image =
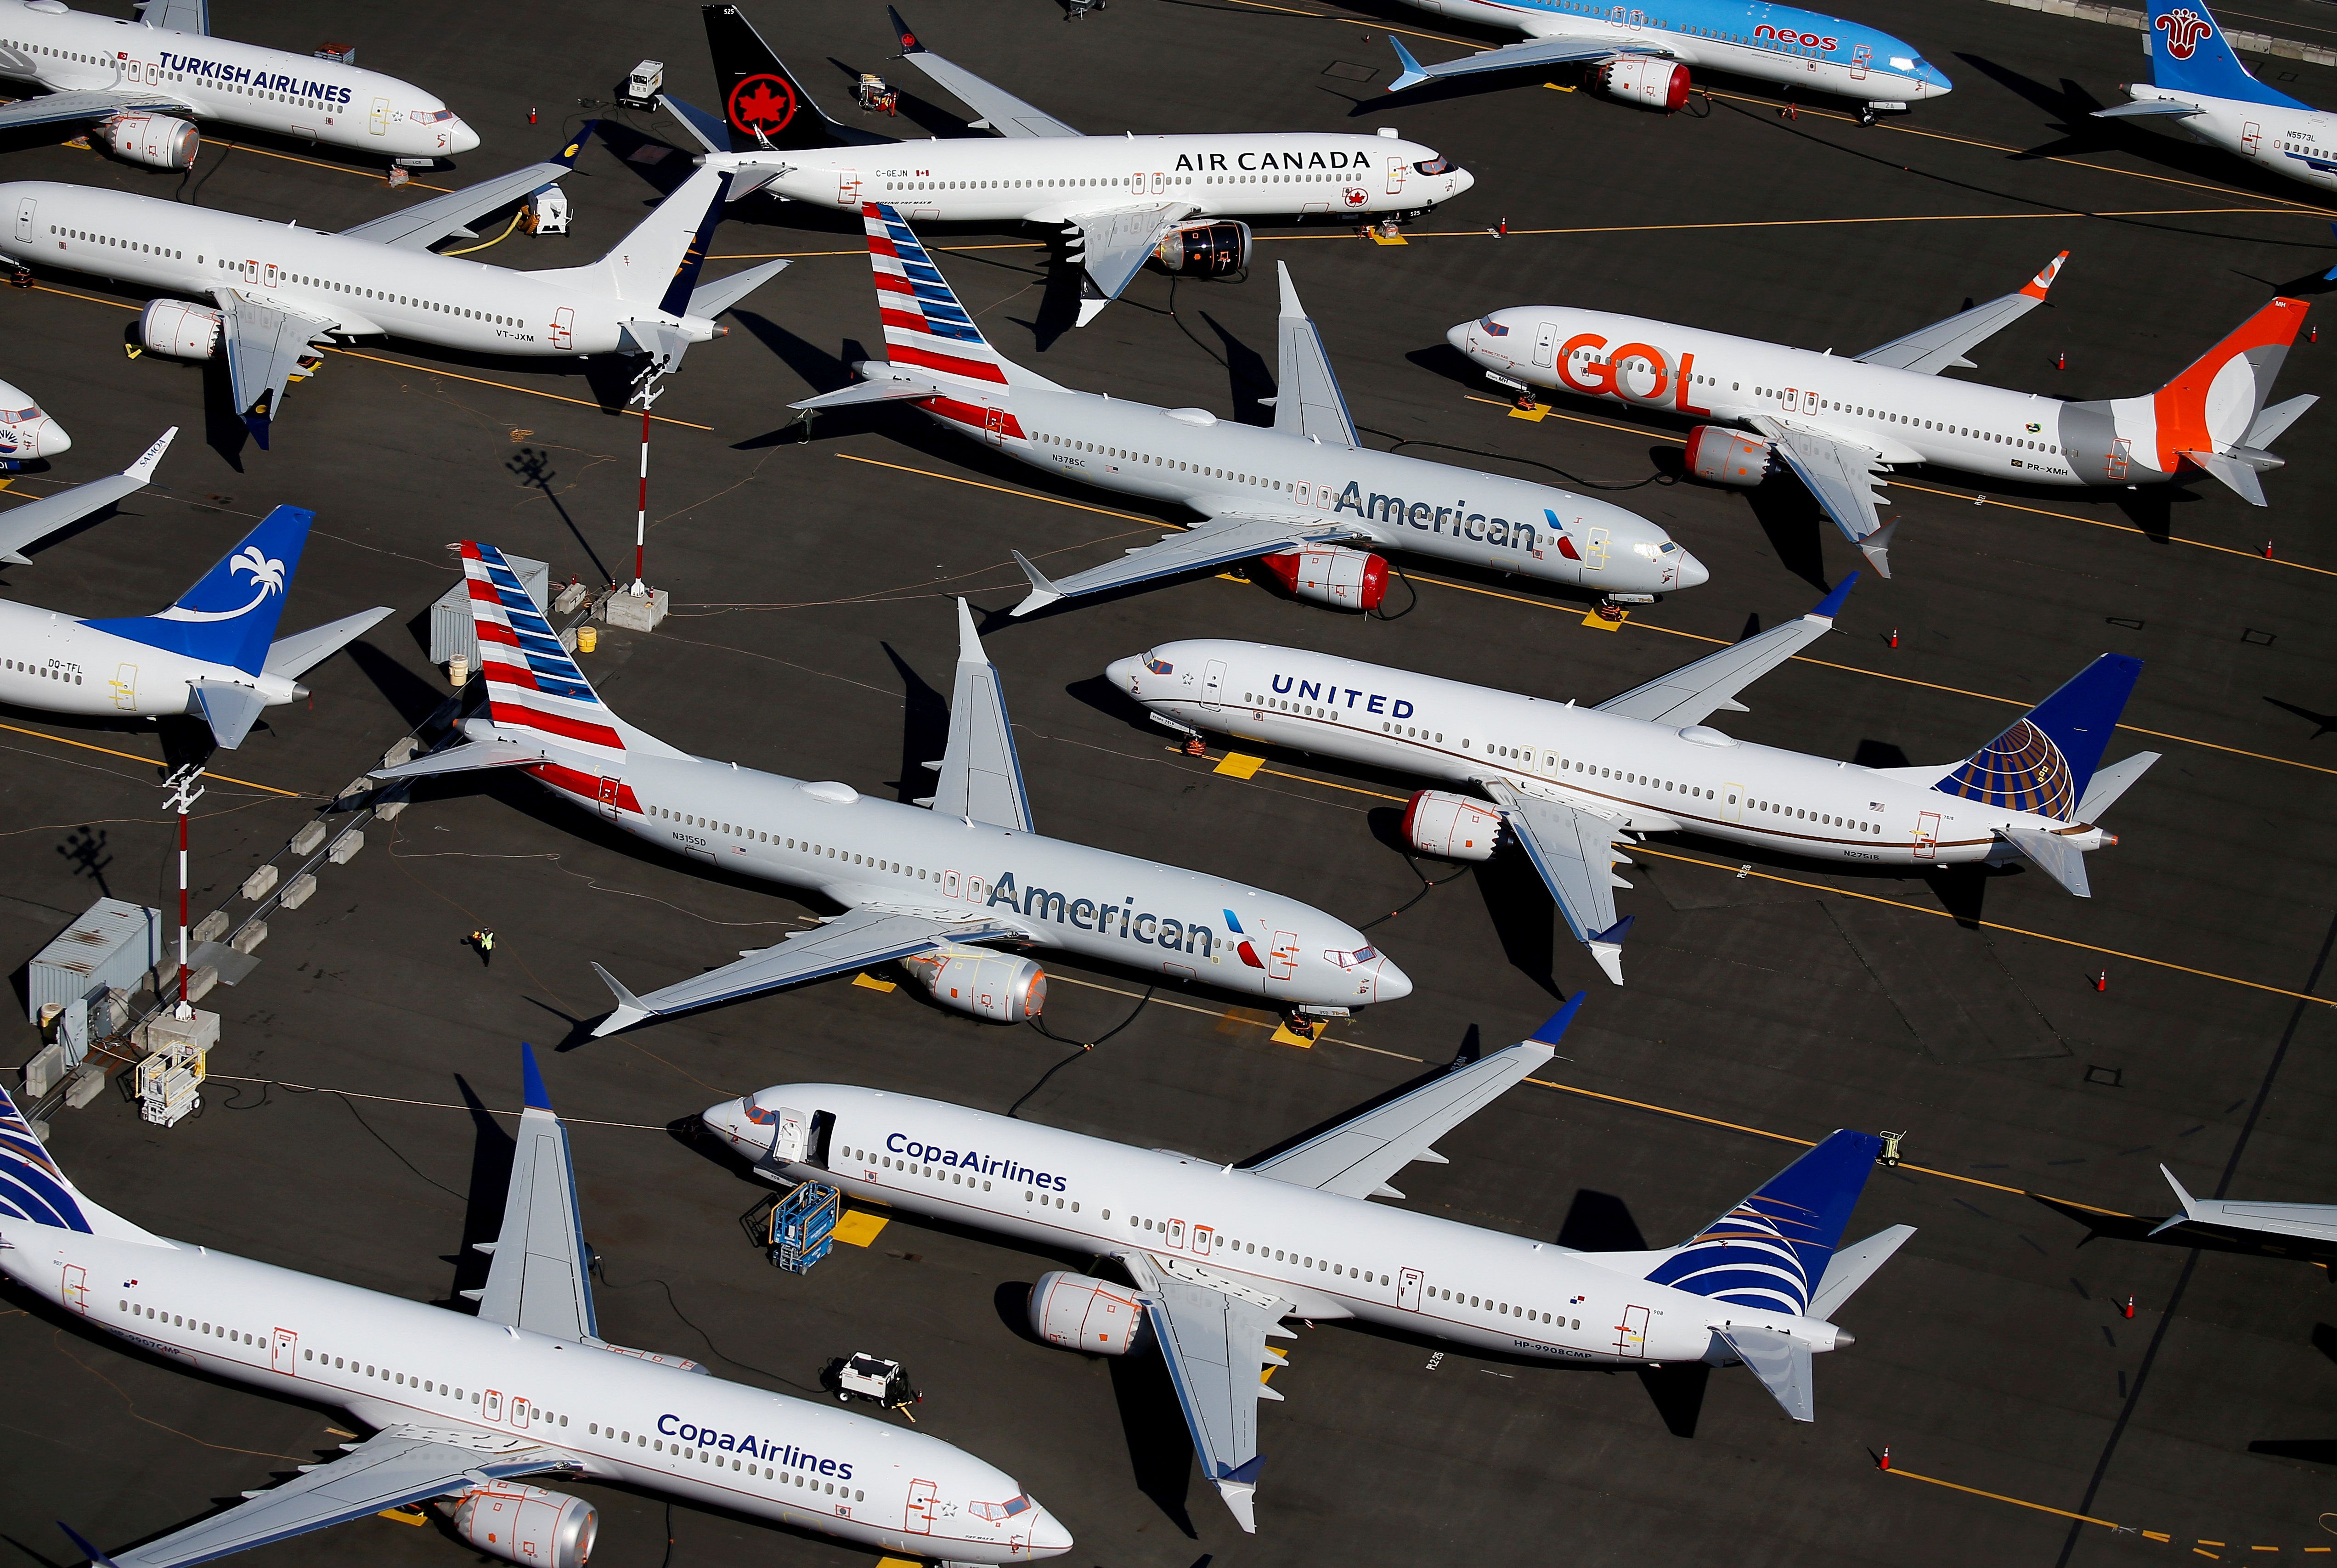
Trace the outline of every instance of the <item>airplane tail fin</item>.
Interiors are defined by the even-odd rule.
[[[2139,659],[2106,652],[1933,785],[1941,792],[2067,822],[2078,820],[2108,740],[2115,730],[2143,665]]]
[[[988,341],[907,222],[892,205],[870,202],[862,206],[872,268],[890,363],[941,383],[947,389],[973,394],[976,403],[963,403],[945,393],[933,401],[941,411],[980,426],[990,414],[1002,417],[1001,434],[1021,439],[1021,426],[1001,408],[1014,384],[1052,386],[1007,361]]]
[[[682,315],[698,280],[710,237],[721,216],[733,173],[726,169],[700,167],[597,262],[561,271],[579,282],[597,277],[600,286],[619,299],[649,309]]]
[[[11,1215],[35,1225],[114,1239],[164,1244],[163,1240],[118,1217],[85,1198],[65,1176],[5,1088],[0,1088],[0,1215]]]
[[[2149,24],[2143,37],[2151,61],[2152,84],[2165,90],[2288,108],[2309,109],[2305,104],[2259,82],[2236,57],[2220,24],[2203,0],[2151,0]]]
[[[315,514],[307,509],[279,505],[171,606],[154,616],[90,620],[83,624],[138,642],[234,668],[256,677],[261,672]]]
[[[547,744],[598,766],[600,775],[620,776],[627,759],[627,739],[501,551],[494,545],[465,541],[461,547],[479,656],[479,672],[487,691],[488,716],[498,731],[516,742]]]
[[[1845,1130],[1835,1132],[1687,1241],[1661,1254],[1645,1278],[1652,1282],[1745,1307],[1799,1316],[1808,1315],[1882,1144],[1873,1134]]]
[[[2153,395],[2151,398],[2162,469],[2172,473],[2176,461],[2189,460],[2256,505],[2265,505],[2256,472],[2280,466],[2281,460],[2262,450],[2250,436],[2271,441],[2310,405],[2294,398],[2280,407],[2284,414],[2266,433],[2258,430],[2267,398],[2310,307],[2303,300],[2277,297]]]
[[[779,151],[816,149],[854,144],[842,125],[828,117],[735,5],[703,5],[704,21],[731,147],[742,152],[766,148]]]

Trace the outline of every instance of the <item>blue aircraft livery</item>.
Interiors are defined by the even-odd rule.
[[[258,91],[282,93],[291,96],[348,104],[353,96],[347,88],[278,73],[256,73],[249,68],[161,51],[160,61],[168,70],[214,82],[242,84]]]
[[[660,1435],[709,1450],[744,1454],[787,1467],[848,1481],[854,1474],[850,1463],[819,1458],[790,1445],[748,1435],[736,1435],[686,1423],[678,1416],[669,1413],[660,1416],[656,1428]]]
[[[939,1165],[1023,1185],[1060,1192],[1069,1191],[1065,1178],[1027,1168],[1009,1157],[988,1155],[975,1150],[959,1151],[919,1142],[896,1132],[888,1135],[884,1145],[888,1152],[916,1162]]]

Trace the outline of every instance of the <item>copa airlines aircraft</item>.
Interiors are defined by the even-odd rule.
[[[1589,709],[1294,649],[1211,640],[1178,641],[1110,664],[1106,678],[1174,729],[1205,730],[1473,788],[1483,799],[1425,789],[1411,798],[1403,830],[1415,850],[1446,858],[1485,861],[1505,836],[1521,847],[1549,887],[1571,932],[1618,985],[1628,918],[1617,920],[1612,889],[1630,887],[1608,869],[1636,834],[1682,831],[1774,853],[1857,864],[1924,867],[2024,857],[2078,897],[2090,896],[2082,853],[2117,841],[2097,820],[2158,757],[2145,751],[2105,769],[2099,761],[2141,667],[2139,660],[2106,654],[1963,762],[1877,769],[1737,740],[1703,722],[1716,711],[1746,711],[1736,699],[1747,685],[1830,630],[1855,575],[1812,612]]]
[[[1689,430],[1686,466],[1707,483],[1756,487],[1777,465],[1793,470],[1844,535],[1889,577],[1888,550],[1897,524],[1880,521],[1877,481],[1898,465],[1931,464],[2001,481],[2058,486],[2127,486],[2206,473],[2256,506],[2267,505],[2257,475],[2284,464],[2267,448],[2318,399],[2310,394],[2264,405],[2309,305],[2277,297],[2155,393],[2082,403],[1947,378],[1940,371],[1973,365],[1963,354],[2043,301],[2067,251],[2022,289],[1849,358],[1637,317],[1551,306],[1507,308],[1452,328],[1447,340],[1503,384],[1556,388],[1677,416],[1749,425],[1755,436],[1707,423]]]
[[[1188,506],[1207,519],[1192,528],[1055,583],[1016,553],[1032,591],[1012,612],[1022,615],[1057,601],[1260,556],[1297,597],[1361,612],[1377,608],[1385,590],[1386,566],[1372,547],[1393,548],[1636,601],[1707,581],[1706,570],[1654,524],[1627,510],[1555,487],[1377,451],[1361,444],[1319,337],[1282,265],[1278,398],[1271,428],[1223,421],[1204,408],[1168,408],[1070,390],[1005,359],[988,343],[916,237],[890,205],[869,203],[865,219],[889,361],[859,363],[860,384],[791,405],[806,412],[887,401],[913,401],[943,427],[959,429],[1028,465],[1149,501]]]
[[[479,1553],[534,1568],[583,1568],[594,1544],[596,1512],[582,1498],[519,1483],[537,1475],[620,1485],[895,1553],[1001,1565],[1062,1553],[1073,1544],[1067,1531],[1004,1473],[940,1440],[811,1401],[715,1378],[693,1362],[612,1345],[599,1337],[569,1142],[529,1048],[522,1046],[525,1094],[501,1232],[478,1250],[493,1256],[474,1317],[169,1240],[116,1216],[80,1193],[0,1090],[0,1271],[33,1295],[152,1356],[205,1376],[342,1412],[375,1433],[339,1456],[194,1524],[109,1556],[74,1534],[74,1543],[104,1568],[178,1568],[433,1499],[447,1504],[455,1533]]]
[[[386,780],[516,765],[551,791],[666,849],[744,875],[810,888],[849,911],[812,930],[689,980],[637,997],[595,965],[620,1004],[594,1032],[602,1035],[652,1017],[897,960],[946,1007],[1005,1024],[1041,1014],[1045,976],[1032,960],[990,951],[989,943],[1053,947],[1169,980],[1268,999],[1295,1014],[1332,1015],[1410,994],[1410,980],[1354,928],[1316,908],[1236,882],[1036,834],[997,671],[987,659],[963,603],[950,731],[934,795],[914,806],[863,795],[840,781],[807,782],[685,754],[622,721],[601,701],[498,550],[463,544],[489,712],[464,724],[464,743],[372,776]]]
[[[996,137],[893,142],[852,131],[830,119],[733,5],[704,7],[725,113],[714,117],[668,96],[666,102],[713,154],[733,153],[741,176],[735,196],[757,190],[846,212],[882,200],[920,222],[1022,222],[1066,232],[1083,270],[1079,322],[1090,321],[1153,259],[1170,270],[1221,277],[1249,266],[1251,237],[1243,219],[1372,218],[1418,215],[1470,190],[1474,178],[1433,150],[1384,128],[1375,136],[1320,132],[1088,136],[923,47],[895,13],[890,13],[905,59],[973,109]]]
[[[1245,1531],[1251,1531],[1261,1465],[1257,1401],[1285,1397],[1257,1371],[1285,1360],[1266,1341],[1294,1337],[1281,1321],[1350,1318],[1497,1356],[1608,1369],[1682,1363],[1746,1364],[1795,1420],[1813,1420],[1812,1357],[1853,1342],[1829,1319],[1912,1234],[1894,1225],[1846,1250],[1840,1241],[1882,1142],[1871,1134],[1840,1130],[1679,1246],[1652,1251],[1592,1254],[1368,1201],[1403,1195],[1387,1183],[1412,1161],[1445,1162],[1433,1142],[1546,1061],[1582,1001],[1579,994],[1530,1038],[1466,1064],[1280,1153],[1237,1166],[1080,1135],[936,1101],[834,1083],[784,1084],[709,1108],[701,1120],[768,1179],[827,1183],[856,1199],[1004,1235],[1019,1243],[1117,1263],[1135,1288],[1063,1270],[1042,1275],[1028,1298],[1032,1328],[1050,1344],[1105,1357],[1159,1347],[1206,1475]]]
[[[2215,17],[2205,4],[2150,0],[2150,28],[2144,33],[2145,48],[2151,60],[2151,83],[2127,85],[2130,102],[2094,113],[2096,118],[2169,118],[2199,142],[2236,153],[2255,166],[2324,190],[2337,189],[2337,115],[2319,111],[2258,81],[2237,58]]]
[[[1597,88],[1609,96],[1669,113],[1682,107],[1690,90],[1690,69],[1699,68],[1854,100],[1862,123],[1873,124],[1878,111],[1904,112],[1914,102],[1941,98],[1952,90],[1951,81],[1909,44],[1891,34],[1843,18],[1757,0],[1664,0],[1661,15],[1599,0],[1409,0],[1422,9],[1469,22],[1524,31],[1529,40],[1423,67],[1392,33],[1390,37],[1403,67],[1388,90],[1397,93],[1428,81],[1487,72],[1534,69],[1574,62],[1596,66]]]
[[[208,36],[207,0],[142,0],[138,23],[73,11],[58,0],[0,0],[0,76],[32,82],[44,94],[0,107],[0,132],[48,123],[94,122],[93,138],[119,158],[155,167],[181,170],[192,164],[200,141],[192,120],[210,121],[378,156],[404,164],[426,165],[479,146],[479,136],[437,98],[403,81],[329,59]]]
[[[575,358],[611,351],[641,355],[661,373],[678,363],[684,348],[723,331],[713,319],[788,263],[774,260],[702,286],[698,280],[709,237],[722,213],[728,173],[701,169],[600,260],[573,268],[526,271],[430,252],[431,243],[469,231],[467,222],[521,200],[568,172],[593,128],[589,124],[554,159],[333,234],[122,192],[46,181],[0,184],[0,251],[18,261],[93,273],[145,289],[210,299],[210,306],[164,297],[148,303],[138,331],[145,349],[200,360],[225,350],[238,412],[265,448],[272,418],[289,382],[313,373],[320,360],[310,345],[330,338],[389,333],[439,347],[497,354]]]
[[[391,613],[389,607],[376,607],[271,642],[315,514],[305,509],[279,505],[171,608],[152,616],[76,620],[53,611],[0,601],[0,701],[54,712],[114,718],[194,715],[203,719],[222,748],[236,749],[264,710],[308,697],[298,678]],[[0,514],[0,530],[15,514]]]

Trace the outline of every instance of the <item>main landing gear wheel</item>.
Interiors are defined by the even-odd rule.
[[[1877,113],[1871,105],[1862,105],[1857,112],[1857,122],[1863,127],[1872,127],[1876,123]]]

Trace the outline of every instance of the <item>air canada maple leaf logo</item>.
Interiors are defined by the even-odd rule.
[[[783,78],[773,74],[758,74],[742,79],[730,93],[727,105],[729,122],[739,131],[752,132],[759,130],[767,135],[786,127],[797,113],[797,100],[792,86]]]
[[[2187,7],[2166,13],[2156,19],[2155,27],[2166,34],[2168,53],[2172,58],[2181,61],[2191,58],[2200,42],[2213,33],[2212,25],[2208,20]]]

